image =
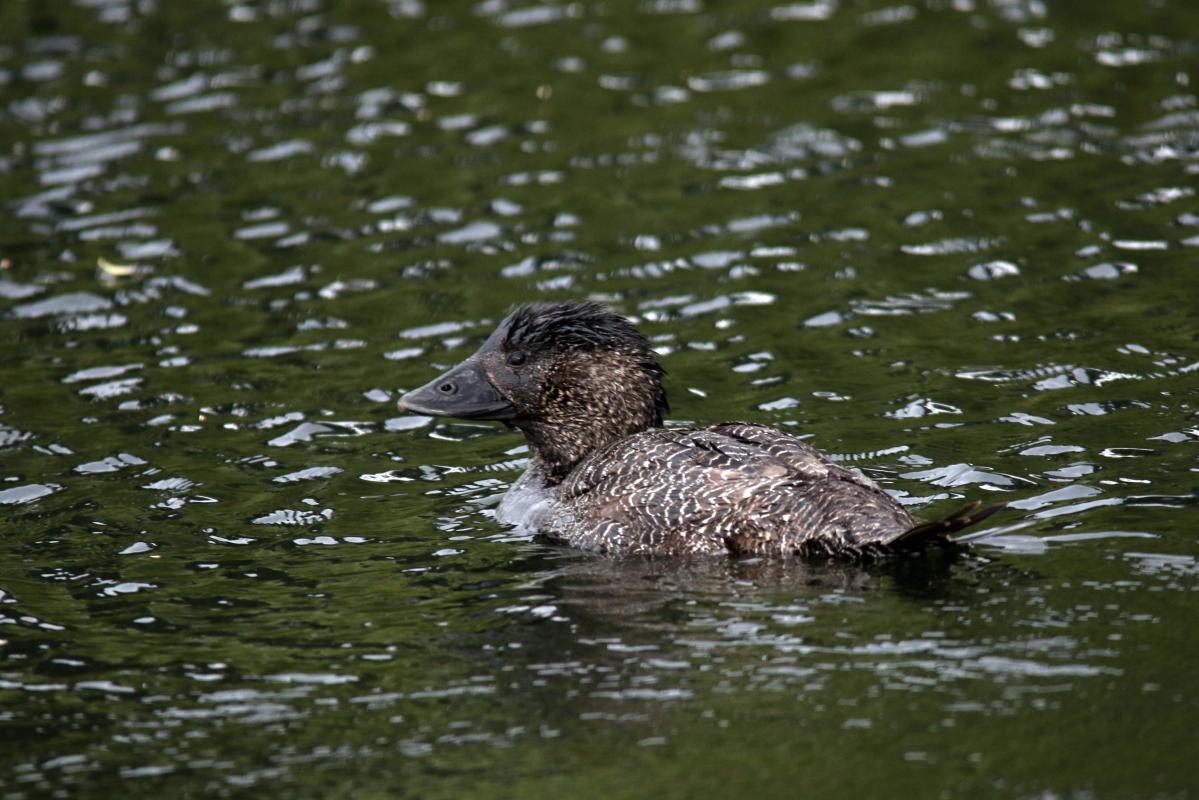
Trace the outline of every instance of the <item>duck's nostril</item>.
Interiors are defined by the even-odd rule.
[[[438,386],[438,390],[444,394],[452,394],[456,391],[456,387],[454,383],[450,382],[444,382]]]

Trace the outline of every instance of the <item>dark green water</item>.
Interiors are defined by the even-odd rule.
[[[931,0],[916,3],[642,0],[566,3],[279,0],[243,4],[149,0],[0,2],[0,708],[0,796],[560,797],[820,797],[1182,798],[1199,796],[1194,727],[1199,716],[1199,396],[1198,5],[1177,1]],[[492,522],[489,504],[520,471],[520,439],[498,427],[398,416],[394,398],[470,352],[515,301],[595,296],[636,317],[662,351],[677,421],[761,420],[810,436],[931,516],[973,497],[1009,500],[997,537],[958,559],[920,558],[871,566],[608,560],[527,542]]]

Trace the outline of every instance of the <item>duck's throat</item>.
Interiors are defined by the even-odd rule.
[[[574,420],[549,424],[540,422],[516,423],[523,433],[535,460],[540,463],[546,486],[559,485],[581,461],[594,452],[637,431],[596,425],[593,420]]]

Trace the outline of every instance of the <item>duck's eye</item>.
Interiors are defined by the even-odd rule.
[[[507,363],[512,366],[520,366],[526,363],[526,353],[518,351],[508,355],[507,359]]]

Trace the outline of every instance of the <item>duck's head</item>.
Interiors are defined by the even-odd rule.
[[[404,395],[399,402],[400,409],[420,414],[503,421],[522,430],[534,454],[541,459],[552,482],[560,480],[588,452],[615,440],[660,424],[668,406],[661,379],[664,372],[648,342],[626,318],[592,301],[521,305],[510,313],[473,356],[429,383]]]

